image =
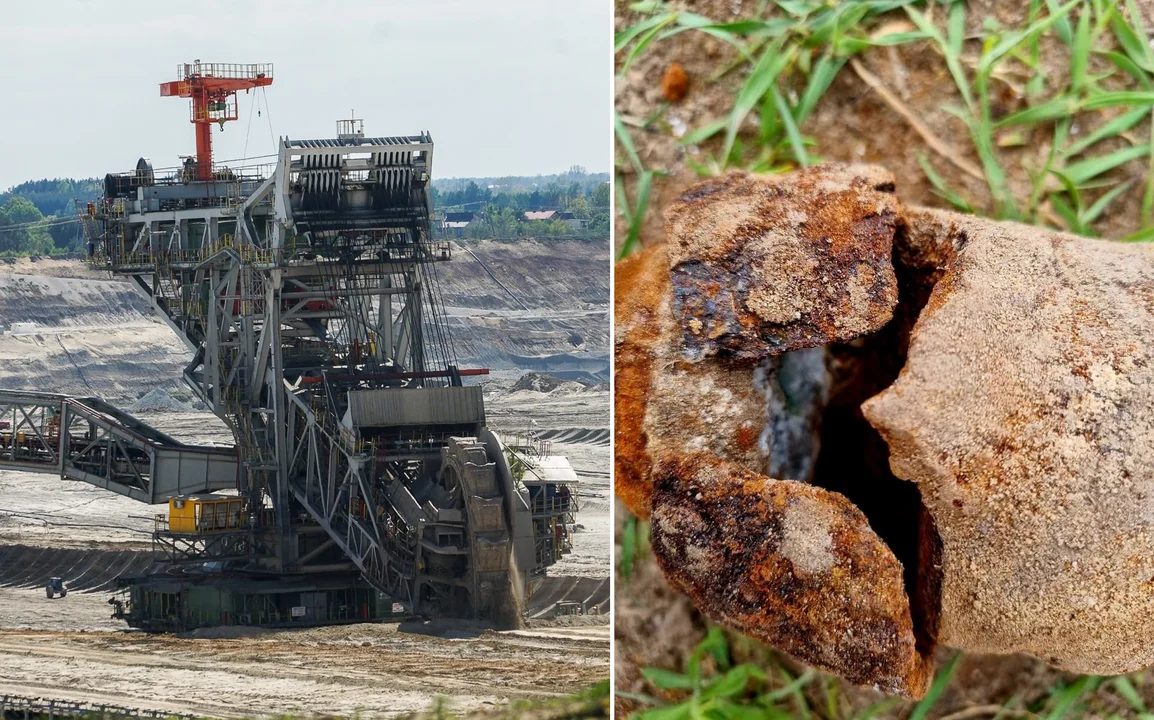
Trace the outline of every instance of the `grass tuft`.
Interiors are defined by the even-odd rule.
[[[615,36],[621,76],[654,45],[686,32],[708,34],[734,48],[734,59],[708,80],[713,82],[732,72],[745,73],[729,108],[718,108],[719,117],[687,130],[679,144],[692,150],[686,162],[703,176],[739,167],[756,172],[776,172],[820,161],[820,148],[805,133],[805,124],[851,57],[871,47],[927,44],[938,53],[957,94],[957,103],[946,109],[961,121],[968,144],[957,152],[977,156],[977,168],[959,155],[919,156],[919,163],[936,193],[956,208],[1095,236],[1097,223],[1135,185],[1121,169],[1131,161],[1146,160],[1140,219],[1144,228],[1154,220],[1154,124],[1147,140],[1137,140],[1132,129],[1154,116],[1154,56],[1134,1],[1088,0],[1030,0],[1028,14],[1019,27],[1001,27],[987,20],[975,35],[964,0],[864,0],[847,4],[814,0],[766,0],[759,17],[723,23],[652,0],[631,5],[641,19]],[[620,115],[615,125],[624,162],[631,166],[629,188],[618,185],[619,209],[628,229],[620,254],[636,249],[657,170],[645,168]],[[969,198],[962,189],[949,187],[940,169],[943,161],[955,162],[982,178],[988,200]],[[636,132],[659,132],[663,105],[650,118],[633,122]],[[1065,77],[1047,77],[1055,51],[1067,54]],[[1050,145],[1039,165],[1022,158],[1022,148]],[[1009,179],[1018,164],[1027,164],[1028,189]],[[1145,242],[1153,234],[1142,230],[1126,239]]]

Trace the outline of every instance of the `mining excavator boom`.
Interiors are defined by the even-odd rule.
[[[143,158],[134,171],[106,176],[104,197],[86,208],[96,263],[135,282],[192,353],[182,378],[235,435],[235,449],[210,451],[183,445],[101,405],[98,426],[119,439],[137,433],[136,445],[152,464],[128,478],[81,478],[151,503],[179,498],[225,506],[226,502],[193,497],[230,487],[242,505],[242,523],[211,523],[212,541],[197,537],[201,525],[157,525],[158,546],[168,549],[168,571],[123,581],[130,596],[119,611],[131,624],[154,629],[176,629],[222,622],[291,622],[302,616],[320,622],[413,613],[497,618],[511,615],[547,569],[569,550],[577,498],[572,468],[532,444],[506,445],[487,427],[482,390],[465,379],[488,371],[458,367],[440,294],[437,265],[452,260],[451,245],[430,237],[433,140],[428,134],[371,137],[346,120],[336,138],[279,141],[275,164],[219,168],[191,177],[184,167],[157,171]],[[77,473],[89,435],[67,431],[45,442],[44,466]],[[202,458],[204,478],[194,486],[166,474],[168,458]],[[89,401],[48,399],[60,406],[62,428],[80,428],[93,415]]]

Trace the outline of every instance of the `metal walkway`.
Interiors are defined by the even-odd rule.
[[[58,394],[0,390],[0,468],[56,474],[65,479],[78,480],[151,504],[166,502],[170,497],[236,488],[239,469],[236,449],[184,444],[97,398],[77,398]]]

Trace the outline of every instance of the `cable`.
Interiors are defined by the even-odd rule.
[[[242,161],[242,164],[247,164],[248,157],[247,156],[247,150],[251,133],[251,127],[253,114],[253,110],[255,109],[257,99],[257,95],[253,92],[252,97],[252,101],[250,105],[249,119],[246,130],[246,136]]]
[[[276,148],[276,139],[273,132],[273,127],[271,121],[271,110],[268,104],[267,95],[263,86],[260,88],[261,92],[261,96],[264,101],[265,109],[265,114],[268,121],[271,142],[273,147]]]
[[[65,346],[59,334],[56,337],[58,343],[73,366],[82,381],[89,390],[95,394],[97,394],[97,392],[89,383],[85,377],[83,372],[80,367],[76,362],[72,355]]]
[[[0,226],[0,233],[7,232],[13,232],[34,227],[38,227],[42,228],[53,227],[74,223],[78,223],[82,220],[78,217],[73,217],[69,218],[58,218],[55,220],[47,222],[43,220],[13,225]]]

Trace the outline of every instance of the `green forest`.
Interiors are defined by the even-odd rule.
[[[525,236],[566,236],[581,235],[607,238],[609,233],[609,179],[607,173],[589,173],[581,166],[573,166],[568,171],[554,175],[440,179],[434,181],[432,192],[437,219],[447,211],[474,212],[478,218],[466,234],[470,237],[511,238]],[[96,178],[81,179],[57,178],[24,182],[0,194],[0,256],[41,256],[83,252],[86,242],[74,203],[97,199],[103,184]],[[583,230],[561,221],[525,221],[523,212],[539,210],[555,210],[572,213],[575,218],[586,221]]]
[[[437,212],[471,212],[478,216],[478,222],[470,224],[464,236],[476,238],[509,238],[525,236],[549,237],[580,235],[608,239],[610,224],[610,187],[608,173],[588,173],[584,167],[574,165],[567,172],[555,175],[449,179],[434,180],[432,194]],[[577,219],[587,221],[586,228],[580,229],[561,221],[525,221],[523,212],[553,210],[571,213]]]
[[[58,178],[25,182],[0,194],[0,255],[55,255],[82,251],[85,243],[82,228],[75,209],[74,201],[78,200],[82,202],[94,199],[101,193],[101,182],[95,178],[83,179]]]

